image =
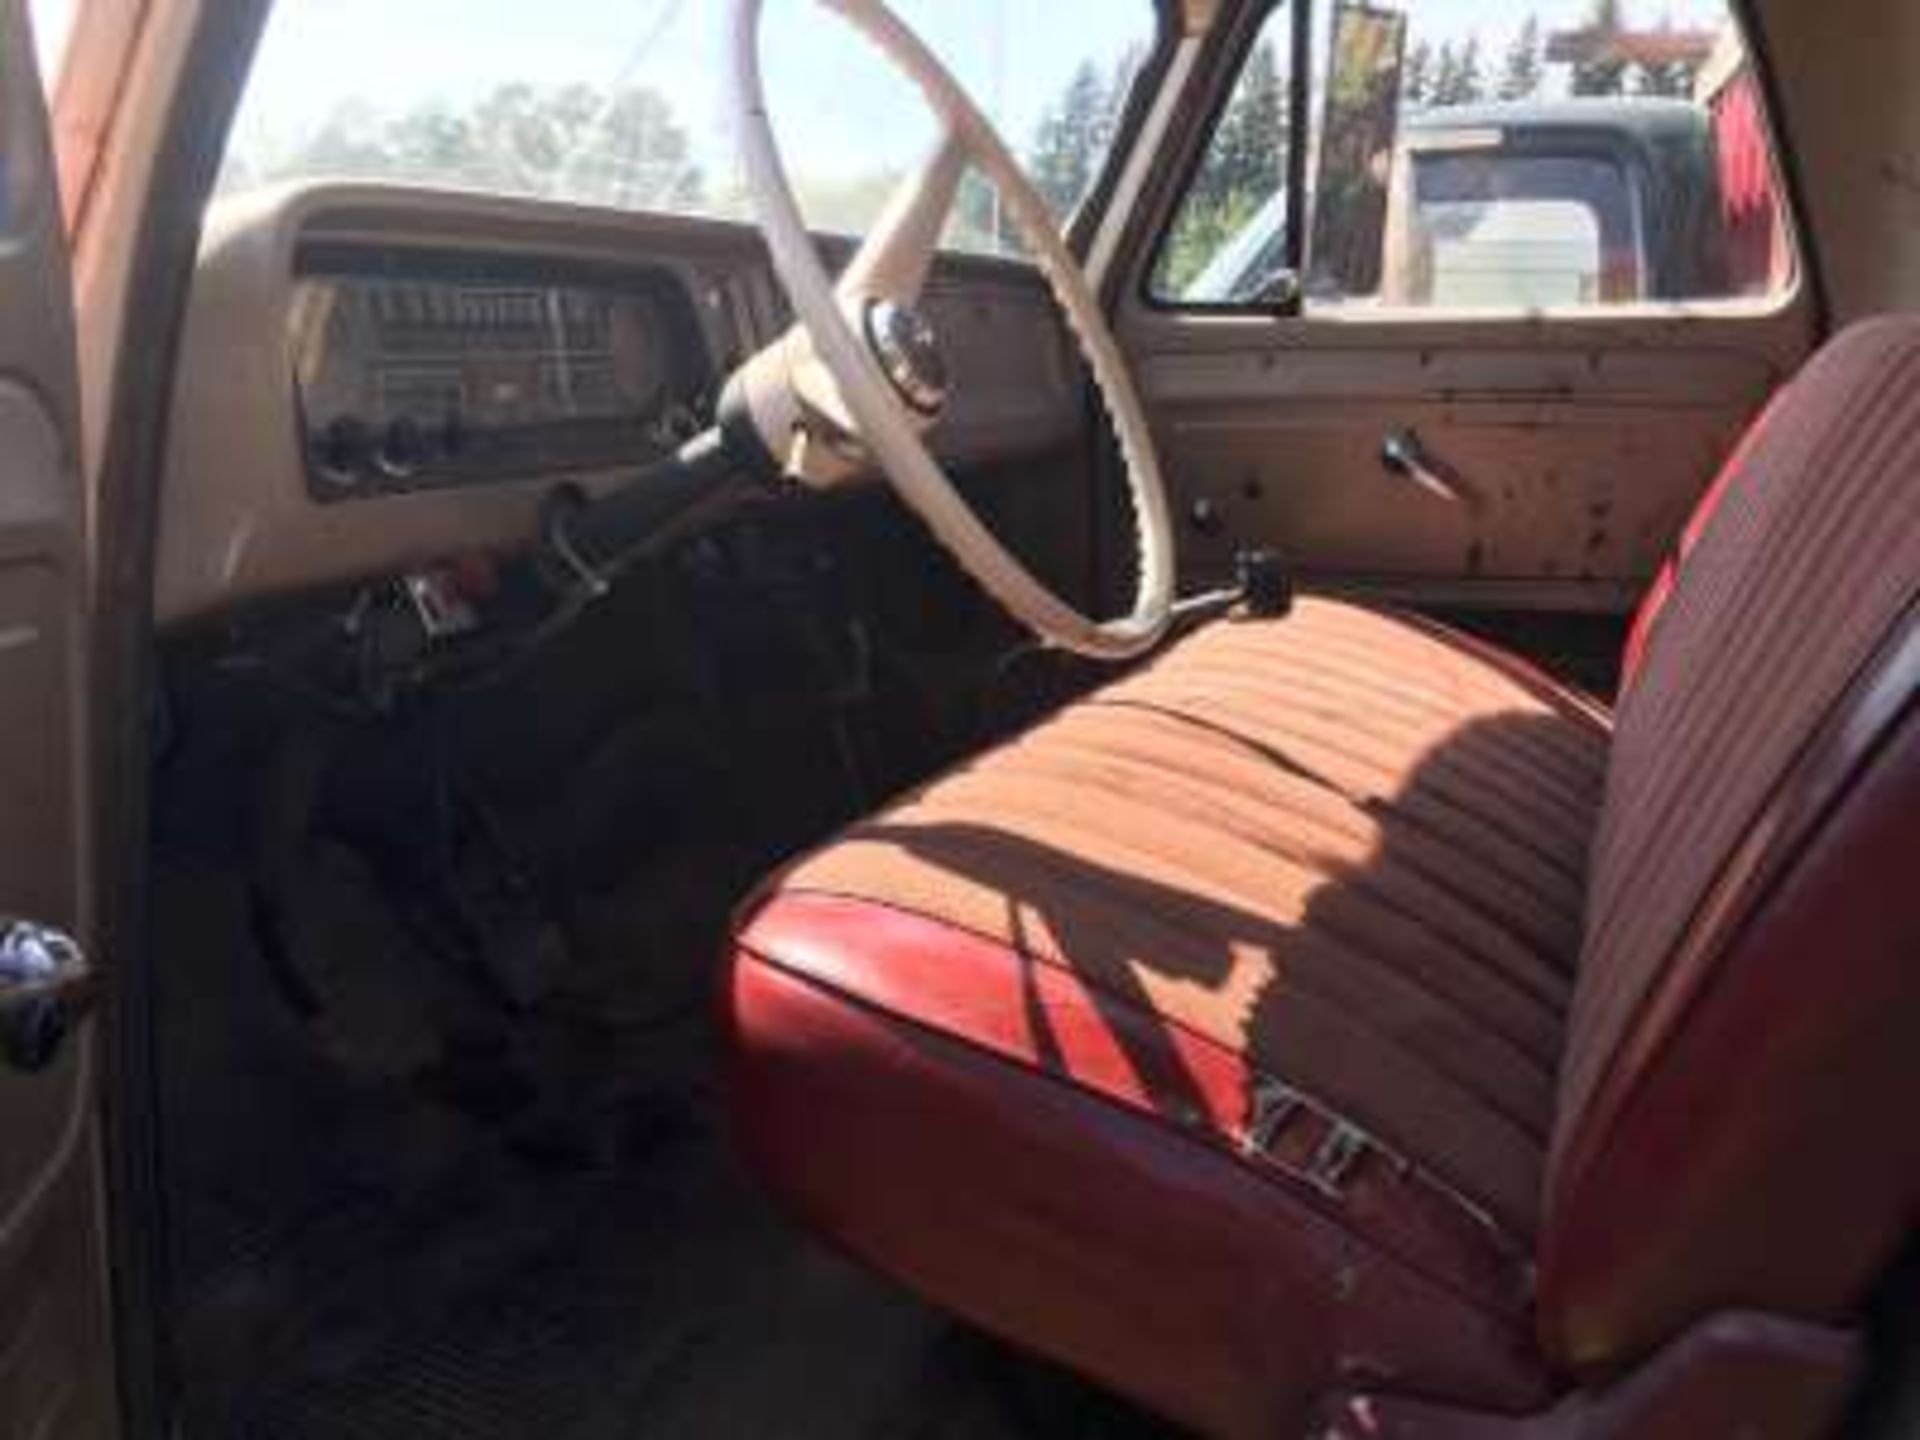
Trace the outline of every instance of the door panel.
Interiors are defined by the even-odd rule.
[[[1140,378],[1181,525],[1182,583],[1195,589],[1225,582],[1236,547],[1276,548],[1306,581],[1367,596],[1460,608],[1625,612],[1651,578],[1744,426],[1810,350],[1815,316],[1807,287],[1793,287],[1790,228],[1770,170],[1757,84],[1725,7],[1703,2],[1682,73],[1629,72],[1588,46],[1584,0],[1541,0],[1530,28],[1493,0],[1394,0],[1369,5],[1258,0],[1230,10],[1204,42],[1174,135],[1143,182],[1110,283],[1119,337]],[[1288,77],[1290,111],[1285,120],[1253,79],[1271,71]],[[1419,451],[1418,478],[1383,462],[1389,436]],[[1286,285],[1260,280],[1250,255],[1271,253]],[[1506,57],[1503,71],[1468,61],[1485,41]],[[1156,255],[1188,278],[1152,283]]]
[[[1650,578],[1694,503],[1751,416],[1807,349],[1807,325],[1795,305],[1771,314],[1575,318],[1526,324],[1422,316],[1416,321],[1197,315],[1134,307],[1123,312],[1123,339],[1137,364],[1179,514],[1188,518],[1180,538],[1186,584],[1220,584],[1238,546],[1278,547],[1305,578],[1370,595],[1461,604],[1609,610],[1625,608]],[[1393,434],[1416,436],[1420,448],[1469,503],[1451,501],[1386,467],[1382,443]]]
[[[0,360],[0,738],[0,916],[31,919],[85,937],[87,914],[83,689],[85,666],[83,503],[76,467],[77,407],[72,316],[66,252],[24,0],[0,0]],[[44,1069],[27,1074],[0,1061],[0,1437],[88,1437],[113,1434],[115,1406],[109,1341],[94,1036],[84,1022]]]

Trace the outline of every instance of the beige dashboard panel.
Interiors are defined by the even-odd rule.
[[[285,188],[220,203],[209,212],[179,362],[162,499],[154,607],[161,626],[175,625],[252,599],[402,571],[454,553],[521,548],[533,538],[540,503],[554,483],[569,481],[599,493],[618,486],[630,471],[564,473],[328,504],[310,498],[294,387],[289,316],[298,252],[308,242],[342,242],[431,254],[645,266],[672,273],[693,300],[709,369],[717,379],[788,323],[757,230],[742,225],[406,187],[319,184]],[[1081,396],[1063,333],[1043,287],[1028,268],[1005,262],[946,256],[924,299],[954,374],[953,404],[934,437],[936,453],[956,467],[1040,453],[1071,439],[1080,424]]]

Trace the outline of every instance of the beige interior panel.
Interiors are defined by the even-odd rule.
[[[1808,328],[1797,300],[1775,311],[1645,310],[1630,316],[1568,318],[1558,326],[1460,316],[1357,320],[1201,316],[1134,307],[1123,332],[1140,370],[1180,514],[1203,502],[1214,514],[1212,534],[1188,524],[1180,536],[1188,586],[1219,583],[1239,546],[1277,546],[1304,575],[1381,596],[1606,610],[1627,606],[1653,573],[1700,493],[1751,416],[1804,352]],[[1472,501],[1457,505],[1389,471],[1380,461],[1384,439],[1405,430]]]
[[[1920,308],[1920,94],[1902,62],[1920,52],[1920,6],[1909,0],[1753,0],[1783,112],[1776,128],[1790,139],[1835,323],[1877,313]]]
[[[0,1404],[0,1437],[12,1440],[95,1440],[115,1433],[115,1399],[105,1310],[98,1281],[104,1267],[99,1169],[90,1123],[69,1130],[59,1166],[46,1172],[51,1184],[35,1194],[32,1209],[21,1211],[18,1224],[0,1234]],[[71,1046],[60,1064],[73,1088],[84,1090],[94,1082],[78,1068],[90,1063],[82,1046]],[[0,1102],[0,1124],[11,1126],[13,1112]]]
[[[308,185],[226,203],[211,213],[194,286],[176,391],[165,479],[155,604],[161,624],[174,624],[246,599],[399,570],[457,551],[523,545],[532,538],[538,505],[552,482],[567,478],[599,491],[618,485],[624,473],[557,476],[323,505],[309,499],[298,433],[286,320],[297,248],[305,240],[349,241],[488,256],[640,263],[667,268],[688,288],[717,375],[780,332],[787,318],[756,229],[746,226],[397,187]],[[958,466],[1056,449],[1076,434],[1081,401],[1059,321],[1038,279],[1026,266],[951,256],[943,260],[925,299],[953,373],[953,404],[933,440],[941,459]]]
[[[85,603],[75,350],[69,272],[39,82],[26,36],[24,0],[0,0],[0,735],[0,915],[48,923],[89,938]],[[92,1025],[84,1025],[45,1071],[31,1075],[0,1066],[0,1440],[106,1436],[115,1426]]]

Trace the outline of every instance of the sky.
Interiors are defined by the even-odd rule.
[[[70,28],[75,0],[30,0],[29,9],[35,29],[36,50],[43,75],[51,75],[63,50]]]

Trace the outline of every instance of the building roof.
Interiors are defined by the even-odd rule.
[[[1646,65],[1699,64],[1705,61],[1714,48],[1718,34],[1710,30],[1680,30],[1662,28],[1653,30],[1601,32],[1592,29],[1560,32],[1550,36],[1545,50],[1548,61],[1564,63],[1588,63],[1604,61]]]

